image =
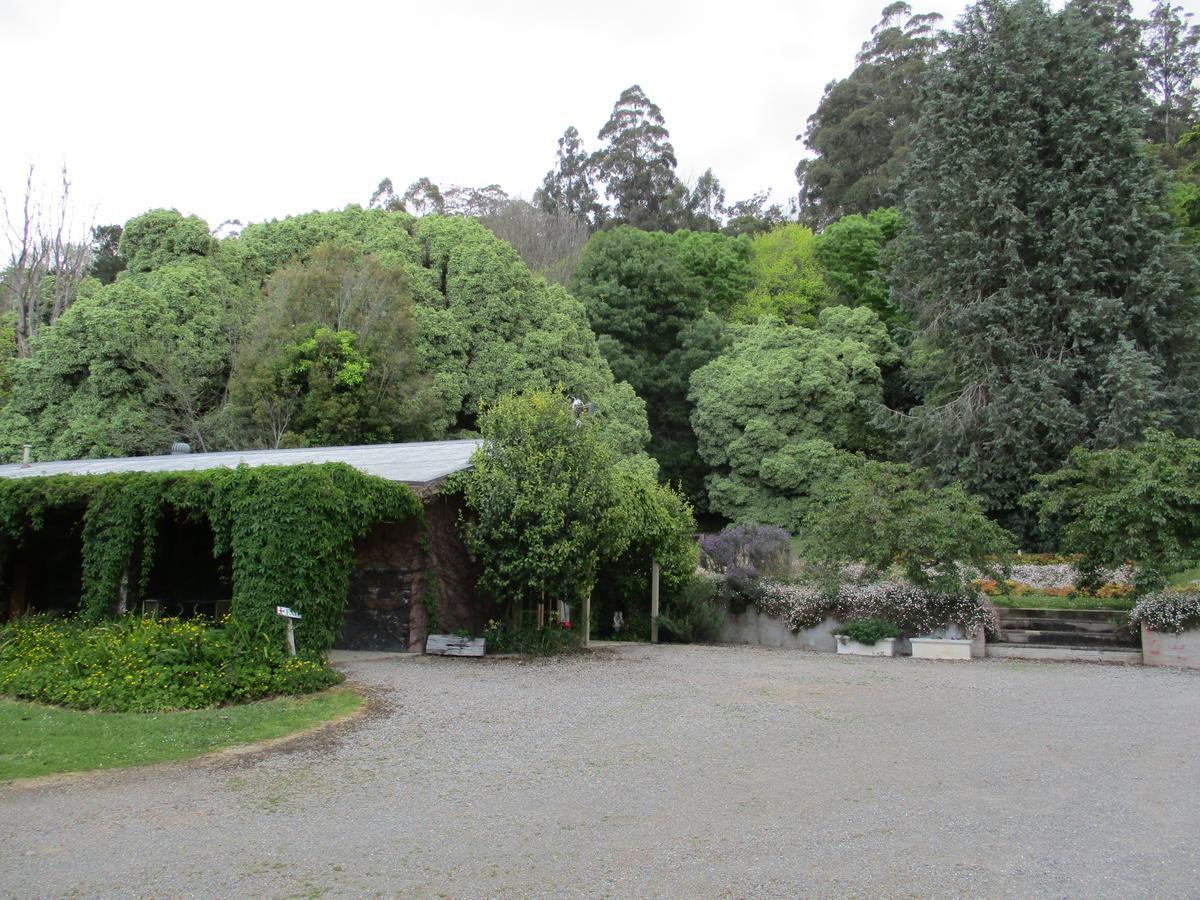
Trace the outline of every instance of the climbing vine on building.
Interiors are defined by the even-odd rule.
[[[367,475],[342,463],[226,469],[176,473],[126,473],[115,475],[15,479],[0,481],[0,550],[5,556],[29,531],[44,528],[49,510],[77,512],[82,533],[83,585],[81,612],[94,621],[116,613],[123,598],[130,604],[144,595],[153,566],[159,527],[165,513],[210,524],[214,537],[214,555],[232,557],[232,625],[245,640],[276,639],[283,626],[273,610],[278,604],[292,607],[304,616],[297,640],[306,650],[328,649],[340,634],[354,558],[354,543],[376,523],[422,516],[421,502],[406,485]]]

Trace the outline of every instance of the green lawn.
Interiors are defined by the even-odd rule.
[[[336,688],[313,695],[273,699],[239,706],[161,713],[114,713],[84,712],[0,698],[0,781],[82,770],[130,766],[188,758],[230,746],[285,736],[352,712],[361,705],[361,698],[351,690]]]
[[[1194,581],[1200,580],[1200,566],[1196,566],[1174,575],[1170,578],[1170,585],[1173,587],[1185,587]]]

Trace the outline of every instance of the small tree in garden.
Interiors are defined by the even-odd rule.
[[[931,488],[925,475],[903,464],[865,462],[833,484],[830,503],[812,517],[804,539],[804,557],[823,581],[836,582],[847,565],[864,562],[873,575],[898,565],[911,583],[923,588],[950,593],[961,591],[979,570],[998,579],[1003,578],[1003,564],[996,562],[1014,551],[1013,536],[985,516],[978,501],[958,486]]]
[[[1077,447],[1060,470],[1037,479],[1039,486],[1027,499],[1037,508],[1042,526],[1050,533],[1056,533],[1064,549],[1082,554],[1080,587],[1095,588],[1103,581],[1101,570],[1131,562],[1136,566],[1135,587],[1139,593],[1161,587],[1172,573],[1187,567],[1200,553],[1200,441],[1180,438],[1167,432],[1148,432],[1144,442],[1130,449],[1090,450]]]
[[[525,395],[508,395],[485,409],[480,420],[485,443],[473,457],[473,468],[457,480],[472,516],[464,520],[464,539],[483,567],[477,584],[481,592],[513,611],[525,600],[545,597],[577,602],[591,592],[603,554],[620,538],[614,533],[617,507],[616,485],[611,473],[616,458],[602,439],[597,423],[586,413],[577,416],[568,399],[554,392],[536,392]]]

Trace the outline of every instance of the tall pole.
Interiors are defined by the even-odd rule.
[[[591,596],[590,591],[583,597],[582,608],[582,623],[581,646],[585,648],[590,647],[590,610]]]
[[[652,562],[651,593],[651,643],[659,643],[659,627],[658,620],[659,616],[660,576],[660,566],[656,560]]]

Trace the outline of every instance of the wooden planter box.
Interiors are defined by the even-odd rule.
[[[1143,625],[1141,629],[1141,638],[1143,661],[1144,665],[1173,666],[1200,669],[1200,629],[1187,630],[1181,634],[1163,633],[1150,630]]]
[[[835,635],[837,643],[837,654],[842,655],[877,656],[890,657],[896,656],[896,645],[898,639],[894,638],[883,639],[873,644],[863,644],[853,640],[845,635]]]
[[[968,639],[928,638],[911,638],[912,658],[963,660],[968,660],[972,658],[971,651],[972,641]]]

